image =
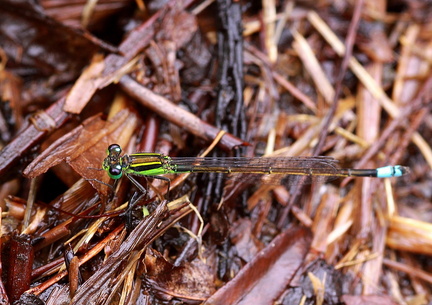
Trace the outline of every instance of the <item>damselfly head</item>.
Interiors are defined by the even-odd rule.
[[[120,155],[122,151],[120,145],[116,144],[112,144],[108,147],[107,152],[107,156],[104,160],[102,166],[102,167],[108,174],[112,179],[117,179],[121,178],[123,172]]]

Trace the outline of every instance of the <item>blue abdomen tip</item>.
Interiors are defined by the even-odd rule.
[[[398,165],[394,166],[389,166],[378,168],[377,169],[377,177],[382,178],[399,177],[409,173],[409,168],[403,166]]]

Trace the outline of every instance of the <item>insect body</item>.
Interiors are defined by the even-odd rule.
[[[169,179],[160,175],[169,174],[190,173],[194,172],[201,173],[208,173],[213,172],[235,174],[258,174],[275,178],[280,181],[285,177],[285,183],[292,184],[327,180],[336,177],[375,177],[380,178],[399,177],[408,173],[410,168],[398,165],[381,167],[374,169],[342,169],[338,167],[338,161],[330,157],[175,157],[171,157],[156,153],[138,153],[121,155],[123,149],[117,144],[111,144],[107,150],[107,156],[104,160],[102,167],[112,179],[118,179],[125,175],[136,185],[141,192],[145,193],[145,189],[131,176],[144,176],[158,178],[169,182]]]

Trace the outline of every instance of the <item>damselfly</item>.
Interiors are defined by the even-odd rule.
[[[121,155],[123,149],[117,144],[111,144],[107,150],[107,156],[104,160],[102,167],[112,179],[120,179],[124,174],[132,181],[141,192],[145,194],[145,189],[131,176],[142,176],[158,178],[169,182],[169,179],[160,175],[169,174],[192,173],[216,173],[239,174],[254,174],[265,175],[269,177],[276,177],[285,184],[310,183],[317,181],[324,181],[332,178],[343,177],[373,177],[380,178],[399,177],[408,173],[410,168],[398,165],[381,167],[374,169],[343,169],[338,167],[338,161],[330,157],[171,157],[156,153],[138,153]]]

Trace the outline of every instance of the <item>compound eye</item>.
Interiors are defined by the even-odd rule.
[[[120,146],[121,145],[116,144],[113,144],[109,145],[109,146],[107,150],[107,154],[111,155],[115,155],[117,156],[121,154],[122,150]]]
[[[108,173],[110,177],[110,178],[115,179],[119,179],[122,175],[122,169],[120,165],[112,165],[109,170]]]

